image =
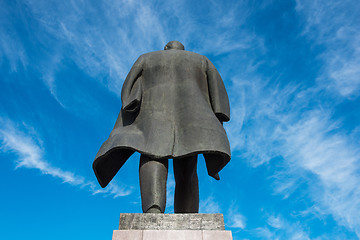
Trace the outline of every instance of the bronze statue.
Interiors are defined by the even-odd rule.
[[[212,63],[204,56],[184,50],[184,46],[179,41],[171,41],[165,46],[164,51],[157,51],[144,54],[139,57],[131,69],[123,85],[121,94],[122,108],[109,138],[103,143],[93,163],[94,172],[101,186],[105,188],[128,158],[136,151],[141,153],[139,172],[143,213],[164,213],[166,202],[166,186],[168,167],[168,158],[173,159],[175,181],[176,183],[174,209],[176,213],[197,213],[199,206],[199,196],[197,170],[197,155],[203,153],[209,175],[219,180],[218,172],[229,162],[231,157],[229,142],[222,123],[230,120],[230,110],[228,96],[223,82],[218,72]]]

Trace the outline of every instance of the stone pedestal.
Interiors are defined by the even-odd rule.
[[[231,231],[225,231],[223,216],[222,214],[149,214],[151,213],[143,214],[136,214],[122,213],[120,216],[120,221],[119,230],[114,230],[112,240],[232,240],[232,236]]]

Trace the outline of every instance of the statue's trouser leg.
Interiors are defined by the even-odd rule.
[[[142,205],[142,209],[144,213],[149,212],[160,212],[164,213],[166,204],[166,186],[168,170],[168,159],[153,159],[145,155],[141,155],[140,160],[139,174]]]
[[[175,191],[174,208],[175,213],[198,213],[199,207],[199,191],[197,171],[197,155],[193,156],[176,159],[173,161],[175,181],[176,183]]]

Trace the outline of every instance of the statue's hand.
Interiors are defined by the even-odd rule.
[[[138,99],[134,99],[134,100],[125,106],[123,106],[123,109],[127,112],[133,113],[134,112],[138,111],[140,107],[140,101]]]
[[[138,111],[140,107],[142,99],[142,84],[141,86],[142,77],[140,76],[137,80],[132,87],[132,88],[129,95],[126,95],[122,98],[123,110],[130,113],[133,113]]]

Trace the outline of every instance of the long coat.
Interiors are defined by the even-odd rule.
[[[131,69],[123,85],[121,96],[123,105],[110,136],[102,145],[93,163],[94,172],[101,186],[105,187],[112,179],[125,162],[135,151],[156,158],[179,158],[190,155],[203,153],[209,175],[214,177],[229,161],[231,156],[229,142],[221,122],[230,121],[230,110],[228,96],[223,82],[218,72],[212,63],[204,56],[189,51],[172,49],[171,50],[151,52],[140,56]]]

